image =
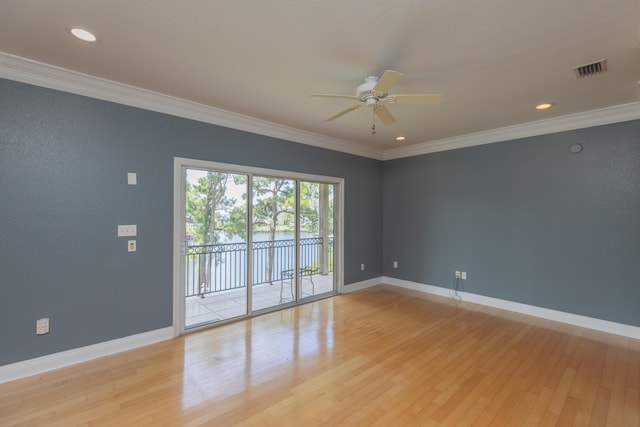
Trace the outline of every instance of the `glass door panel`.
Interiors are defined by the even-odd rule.
[[[253,279],[252,290],[252,311],[258,311],[296,302],[297,298],[295,276],[296,196],[296,183],[294,179],[275,178],[260,176],[252,176],[252,275]]]
[[[334,261],[333,255],[334,221],[334,185],[319,183],[300,181],[300,234],[299,257],[299,278],[301,299],[324,294],[333,293],[335,288],[333,271]]]
[[[248,314],[247,293],[247,176],[208,170],[187,168],[186,172],[185,187],[185,228],[186,232],[185,289],[185,329],[226,320]]]

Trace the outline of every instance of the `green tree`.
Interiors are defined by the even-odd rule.
[[[218,243],[227,223],[227,212],[234,203],[233,199],[226,197],[227,182],[229,178],[228,174],[208,171],[205,176],[199,177],[196,183],[187,183],[186,196],[186,208],[187,220],[190,224],[189,228],[192,233],[196,244],[203,245]],[[212,270],[214,258],[212,254],[203,253],[199,254],[199,282],[202,296],[204,288],[210,284]]]
[[[253,177],[253,214],[252,223],[254,231],[264,231],[268,233],[268,241],[274,242],[278,228],[295,229],[295,180],[264,177]],[[330,231],[333,215],[333,204],[328,202],[328,193],[330,185],[300,181],[301,196],[300,201],[300,223],[302,231],[321,237],[325,246],[319,264],[325,275],[328,268],[325,260],[329,242],[328,235]],[[246,199],[244,205],[233,207],[224,226],[226,232],[230,235],[237,235],[246,240],[247,227],[246,220]],[[273,279],[274,247],[270,246],[267,251],[267,261],[265,265],[265,281],[271,283]],[[236,185],[246,185],[246,176],[235,175],[234,180]],[[326,218],[323,222],[320,217],[323,211],[323,205]],[[325,194],[325,201],[321,194]]]
[[[254,229],[266,229],[268,234],[268,241],[272,242],[275,241],[275,234],[279,224],[290,227],[292,223],[295,223],[295,181],[286,179],[280,179],[264,177],[253,177],[253,225]],[[273,262],[275,249],[273,245],[269,245],[267,255],[267,261],[265,271],[265,281],[271,284],[273,276]]]
[[[331,268],[330,264],[332,255],[330,252],[331,246],[331,236],[333,232],[333,218],[332,185],[328,184],[316,183],[300,181],[300,222],[301,230],[321,239],[321,247],[318,253],[318,258],[315,262],[321,274],[328,274]]]
[[[301,181],[300,186],[301,197],[300,198],[300,222],[301,230],[314,235],[318,235],[319,219],[319,194],[320,184]]]

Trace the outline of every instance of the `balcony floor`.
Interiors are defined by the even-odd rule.
[[[203,298],[196,296],[185,298],[185,324],[187,328],[196,326],[201,324],[220,321],[246,315],[246,288],[235,289],[208,294]],[[253,286],[252,302],[253,312],[292,302],[291,283],[290,279],[281,281],[275,281],[272,285],[264,284]],[[334,288],[333,283],[333,273],[326,275],[313,275],[313,287],[309,277],[302,277],[302,299],[317,295],[332,293]]]

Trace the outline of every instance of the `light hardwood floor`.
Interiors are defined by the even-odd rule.
[[[383,285],[250,319],[32,377],[0,385],[0,426],[20,425],[211,426],[375,426],[547,426],[560,425],[629,427],[640,426],[640,341],[574,327],[486,307]]]

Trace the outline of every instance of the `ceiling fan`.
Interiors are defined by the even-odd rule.
[[[331,121],[359,108],[364,105],[368,106],[372,106],[375,114],[384,125],[391,125],[396,121],[392,114],[382,103],[383,102],[402,104],[440,104],[443,100],[443,96],[439,94],[407,94],[391,95],[387,92],[393,86],[402,78],[402,74],[396,71],[390,70],[386,70],[379,79],[377,76],[369,76],[365,78],[363,83],[357,87],[355,96],[349,95],[326,94],[316,93],[310,94],[310,96],[319,97],[347,99],[356,100],[362,102],[346,109],[326,119],[325,122]],[[375,121],[372,127],[372,133],[375,133]]]

